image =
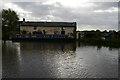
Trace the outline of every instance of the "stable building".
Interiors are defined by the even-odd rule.
[[[76,22],[40,22],[36,21],[38,22],[30,21],[25,21],[25,19],[22,19],[24,20],[20,22],[19,29],[19,34],[15,34],[18,35],[15,37],[20,38],[24,38],[22,37],[26,38],[30,37],[29,38],[34,35],[34,37],[35,39],[35,36],[40,38],[67,38],[76,39]]]

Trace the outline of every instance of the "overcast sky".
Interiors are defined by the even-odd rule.
[[[24,19],[25,17],[26,21],[48,21],[71,22],[77,22],[77,30],[81,30],[79,31],[86,30],[94,30],[98,29],[103,31],[104,30],[118,30],[118,2],[87,2],[87,0],[84,1],[84,2],[81,0],[41,0],[41,2],[5,2],[3,6],[4,9],[6,9],[10,8],[16,11],[20,18],[21,21],[23,17]]]

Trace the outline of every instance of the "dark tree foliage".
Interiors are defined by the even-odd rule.
[[[11,35],[16,33],[16,26],[17,26],[19,22],[18,23],[19,19],[19,18],[16,12],[10,9],[6,10],[7,9],[3,9],[2,12],[2,39],[5,40],[9,39],[9,38]]]

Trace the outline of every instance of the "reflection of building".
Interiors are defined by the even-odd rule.
[[[74,42],[71,43],[71,42],[66,43],[68,42],[60,42],[62,43],[56,42],[48,42],[44,41],[46,42],[20,42],[21,45],[20,46],[22,50],[30,50],[28,51],[33,50],[48,51],[46,50],[53,51],[60,51],[65,52],[72,51],[76,51],[76,43]]]
[[[21,38],[25,37],[23,38],[73,38],[71,39],[76,38],[76,34],[75,36],[76,30],[76,22],[37,22],[25,21],[25,19],[22,19],[24,20],[20,22],[19,31],[21,33],[16,35],[18,36],[12,36],[14,37]],[[35,36],[30,36],[33,35]]]

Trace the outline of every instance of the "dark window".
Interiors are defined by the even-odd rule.
[[[65,34],[65,31],[61,31],[61,34]]]
[[[35,25],[34,27],[35,31],[37,28]]]

